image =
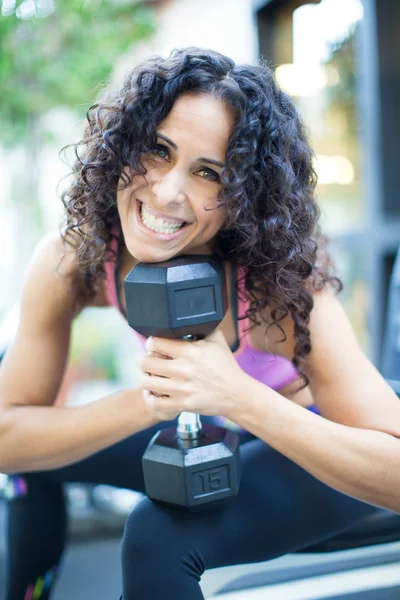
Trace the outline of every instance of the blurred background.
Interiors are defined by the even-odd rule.
[[[193,45],[217,49],[239,62],[255,63],[261,55],[270,61],[279,83],[294,99],[306,123],[315,153],[315,166],[319,180],[317,192],[322,212],[322,226],[330,238],[330,247],[345,287],[340,297],[364,350],[379,369],[381,357],[389,277],[400,238],[400,174],[397,145],[400,128],[400,2],[393,0],[157,0],[142,2],[132,0],[0,0],[0,231],[2,246],[0,262],[0,348],[11,340],[17,328],[24,273],[35,244],[47,232],[58,227],[63,212],[60,194],[69,170],[67,154],[61,161],[59,149],[80,139],[86,112],[106,82],[118,84],[127,69],[151,54],[167,54],[175,47]],[[74,323],[70,360],[57,401],[75,404],[93,401],[121,387],[136,384],[135,341],[122,317],[112,308],[85,310]],[[102,487],[69,486],[72,540],[90,540],[119,534],[125,515],[137,499],[134,493]],[[0,490],[6,479],[0,475]]]

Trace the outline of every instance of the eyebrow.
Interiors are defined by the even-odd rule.
[[[226,166],[223,162],[213,159],[204,157],[200,157],[196,160],[208,163],[222,168]],[[176,150],[178,150],[178,147],[174,142],[164,135],[158,132],[157,131],[157,136],[167,142],[170,146]]]

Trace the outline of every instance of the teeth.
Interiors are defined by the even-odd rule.
[[[174,233],[178,231],[185,223],[174,225],[165,221],[162,219],[155,218],[153,215],[148,212],[144,204],[141,204],[141,217],[144,224],[150,229],[156,232],[161,233]]]

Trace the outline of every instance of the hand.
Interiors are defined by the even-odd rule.
[[[221,331],[216,330],[204,340],[192,341],[150,337],[146,342],[146,346],[150,353],[139,359],[138,366],[141,372],[141,384],[144,400],[158,418],[173,418],[183,411],[193,412],[205,415],[221,415],[229,418],[240,403],[245,402],[245,390],[248,385],[248,377],[240,368],[234,358]]]
[[[155,408],[153,405],[153,396],[159,398],[168,398],[168,396],[164,394],[153,394],[147,390],[143,390],[143,398],[146,404],[152,411],[154,415],[162,421],[166,421],[175,420],[178,416],[180,414],[179,411],[168,411],[164,408],[155,410]],[[150,353],[152,356],[164,359],[168,359],[171,358],[160,353],[154,351]],[[139,366],[144,361],[140,360],[138,362]]]

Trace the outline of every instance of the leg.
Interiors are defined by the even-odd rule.
[[[34,599],[48,600],[52,590],[58,565],[65,545],[67,525],[65,504],[62,485],[67,482],[102,483],[144,492],[141,457],[149,441],[158,429],[175,425],[176,421],[163,423],[138,433],[125,440],[79,462],[60,469],[9,476],[6,524],[6,531],[8,551],[7,562],[7,588],[5,600],[28,600]]]
[[[122,546],[123,588],[123,600],[147,600],[184,598],[188,600],[203,600],[199,581],[205,569],[231,565],[264,561],[300,549],[337,534],[376,509],[342,494],[323,484],[297,465],[259,440],[254,440],[241,446],[243,474],[241,489],[237,497],[229,500],[223,505],[196,513],[187,513],[153,503],[146,498],[133,510],[126,522]]]
[[[7,487],[8,493],[6,512],[7,565],[6,600],[30,600],[36,598],[47,600],[56,576],[58,564],[65,544],[67,523],[64,497],[61,484],[50,482],[44,483],[36,480],[34,473],[23,477],[16,476],[10,477]]]

